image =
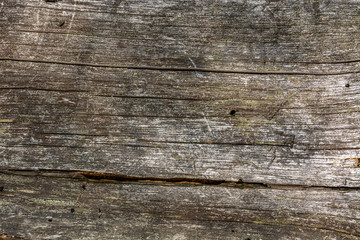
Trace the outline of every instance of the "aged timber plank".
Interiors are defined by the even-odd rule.
[[[310,1],[183,1],[179,0],[159,1],[68,0],[54,1],[32,0],[27,1],[3,0],[0,4],[0,169],[0,237],[26,239],[260,239],[359,239],[359,197],[360,145],[359,141],[360,5],[358,0]]]
[[[29,239],[189,239],[347,239],[358,239],[360,233],[359,222],[360,218],[358,190],[322,188],[299,188],[295,187],[267,188],[263,186],[238,184],[230,185],[173,184],[157,182],[139,183],[89,181],[75,178],[73,173],[59,172],[46,173],[22,172],[23,176],[6,173],[0,173],[0,202],[1,206],[0,217],[7,220],[0,222],[0,228],[3,234]]]
[[[0,125],[0,164],[2,168],[49,168],[103,171],[137,176],[158,177],[193,177],[214,179],[283,184],[360,187],[358,161],[360,151],[359,74],[349,74],[334,76],[245,74],[189,72],[74,66],[69,65],[4,61],[0,63],[0,112],[1,116]]]
[[[348,72],[359,71],[360,51],[359,47],[360,35],[359,29],[360,23],[359,13],[360,5],[358,0],[284,1],[182,1],[178,0],[164,1],[129,0],[123,1],[108,1],[90,0],[86,1],[66,0],[51,2],[40,0],[17,1],[3,0],[0,12],[1,29],[0,46],[0,58],[13,59],[24,59],[110,65],[175,67],[238,70],[267,71],[292,71],[325,73],[330,72]]]

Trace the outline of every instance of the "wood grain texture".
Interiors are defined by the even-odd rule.
[[[8,220],[0,223],[0,237],[35,239],[257,239],[355,239],[360,238],[358,205],[360,166],[360,4],[359,0],[246,1],[116,0],[68,0],[54,1],[32,0],[1,0],[0,5],[0,171],[0,183],[6,191],[0,193],[0,217]],[[115,178],[116,184],[100,180],[94,182],[83,176],[73,178],[73,172],[89,171]],[[86,191],[78,186],[87,181]],[[168,184],[181,179],[187,183]],[[99,207],[103,214],[99,219]]]
[[[360,232],[358,223],[360,219],[358,190],[335,190],[323,188],[305,189],[300,188],[276,189],[248,186],[218,186],[182,184],[178,185],[157,183],[129,183],[121,182],[115,183],[97,182],[74,179],[65,173],[36,177],[29,172],[22,175],[0,174],[0,182],[4,188],[1,194],[1,209],[0,218],[9,220],[0,222],[0,228],[9,235],[29,239],[196,239],[358,239]]]
[[[359,24],[359,0],[311,1],[213,1],[209,2],[199,1],[137,1],[102,1],[92,0],[86,1],[64,0],[53,3],[40,0],[18,1],[4,0],[1,8],[2,20],[1,57],[8,58],[117,65],[201,68],[239,70],[270,71],[336,72],[346,72],[359,71]]]
[[[0,75],[2,81],[0,110],[2,114],[1,135],[2,167],[78,169],[112,172],[138,176],[167,177],[193,177],[230,180],[242,179],[242,181],[286,184],[359,187],[359,169],[355,163],[359,154],[359,91],[358,74],[335,76],[318,76],[260,75],[186,72],[66,66],[58,64],[3,62]],[[230,115],[231,109],[236,111],[234,116]],[[344,86],[351,83],[351,87]]]

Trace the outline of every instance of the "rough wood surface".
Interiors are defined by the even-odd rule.
[[[222,69],[235,70],[284,71],[325,72],[359,71],[359,0],[287,1],[195,1],[172,0],[168,1],[126,0],[86,1],[64,0],[53,3],[40,0],[17,1],[11,0],[4,0],[1,7],[2,33],[0,57],[7,58],[87,63],[111,65],[174,67]]]
[[[124,183],[93,182],[74,178],[74,173],[58,172],[40,172],[36,174],[24,171],[16,174],[0,173],[0,180],[8,183],[1,193],[1,219],[8,219],[0,224],[9,236],[19,236],[32,239],[155,239],[357,239],[360,235],[360,213],[359,208],[360,204],[358,190],[318,188],[301,188],[293,187],[277,189],[262,186],[241,184],[212,186],[208,185],[149,183],[144,182]]]
[[[77,169],[112,172],[138,176],[169,177],[193,177],[232,180],[240,179],[244,181],[286,184],[359,187],[359,170],[356,159],[360,156],[360,126],[358,74],[334,76],[317,76],[259,75],[180,72],[151,70],[119,69],[68,66],[39,63],[6,62],[0,63],[2,80],[1,95],[1,167]],[[229,115],[232,109],[236,111],[234,116]],[[349,83],[351,87],[344,87]]]
[[[0,217],[7,220],[0,223],[0,235],[31,239],[74,238],[135,239],[139,238],[170,239],[293,239],[339,239],[360,237],[359,222],[360,156],[360,0],[288,1],[196,1],[66,0],[54,1],[32,0],[0,0],[0,167],[2,171],[0,184],[5,190],[0,193]],[[81,212],[70,213],[68,208],[78,208],[74,200],[81,190],[78,186],[89,179],[86,170],[100,177],[90,184],[87,198],[82,199]],[[99,203],[106,213],[97,219]],[[121,202],[107,199],[112,194],[122,198]],[[74,171],[82,172],[81,177],[72,178]],[[55,217],[51,223],[46,216]],[[112,180],[119,184],[104,183]]]

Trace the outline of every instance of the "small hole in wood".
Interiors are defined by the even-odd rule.
[[[346,84],[345,87],[348,87],[346,88],[350,87],[350,84]]]
[[[100,208],[98,208],[98,217],[101,218],[102,214],[102,212]]]
[[[232,230],[230,231],[234,233],[235,231],[236,230]]]
[[[73,208],[71,208],[71,213],[74,213],[75,211],[75,209]]]
[[[86,190],[86,185],[84,183],[82,186],[83,191],[84,190]]]
[[[4,187],[2,186],[0,186],[0,192],[3,192],[4,191]]]
[[[52,219],[50,218],[47,220],[50,222],[52,222]]]
[[[60,21],[59,23],[59,27],[61,27],[65,25],[65,21]]]
[[[231,116],[234,116],[236,112],[236,110],[231,110],[230,113]]]

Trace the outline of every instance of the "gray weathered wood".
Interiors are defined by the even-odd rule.
[[[178,72],[166,71],[117,69],[69,66],[38,63],[1,63],[2,92],[0,100],[1,120],[2,167],[81,169],[112,172],[138,176],[177,177],[185,176],[216,179],[235,180],[240,178],[244,181],[286,184],[360,187],[358,178],[360,170],[355,163],[360,154],[359,150],[360,121],[358,92],[360,87],[355,79],[360,74],[352,74],[328,77],[324,76],[254,75],[238,74]],[[232,109],[237,111],[234,117],[229,114]],[[351,87],[344,87],[349,82]]]
[[[201,186],[185,184],[178,185],[159,183],[117,183],[95,182],[69,178],[66,173],[57,174],[62,178],[39,177],[0,174],[0,182],[4,188],[0,195],[1,212],[0,217],[8,220],[0,222],[0,229],[7,234],[30,239],[187,239],[359,239],[360,204],[358,190],[340,190],[324,188],[289,188],[275,189],[249,185],[229,186]],[[47,176],[55,177],[54,173]]]
[[[181,1],[177,0],[165,1],[130,0],[124,1],[106,1],[90,0],[86,1],[64,0],[52,3],[41,0],[32,0],[24,1],[4,0],[1,7],[2,32],[0,57],[8,58],[104,64],[138,66],[183,67],[192,68],[196,67],[235,70],[281,71],[328,72],[359,71],[359,24],[359,0],[287,1]]]
[[[53,1],[33,0],[0,0],[0,171],[0,188],[1,220],[0,237],[13,236],[28,239],[95,239],[198,239],[354,239],[359,238],[360,141],[360,43],[360,0],[246,1],[220,1],[70,0]],[[89,181],[80,171],[92,171],[107,178],[87,183],[86,190],[80,188],[82,183]],[[184,184],[168,184],[182,179],[188,183]],[[103,213],[99,219],[99,207]]]

